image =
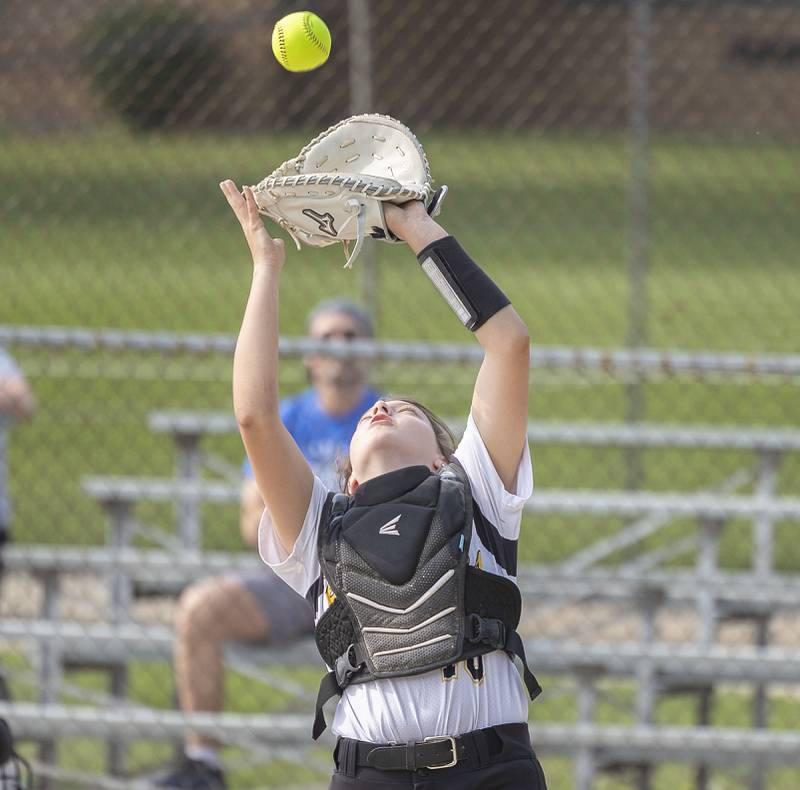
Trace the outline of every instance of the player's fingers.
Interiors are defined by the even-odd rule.
[[[235,213],[240,222],[244,220],[246,216],[246,206],[245,201],[235,184],[232,180],[225,180],[219,185],[229,204]]]
[[[243,189],[244,199],[246,203],[248,221],[252,227],[259,226],[263,226],[263,222],[261,219],[255,199],[251,188],[246,185]]]

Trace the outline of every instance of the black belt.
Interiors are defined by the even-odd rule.
[[[516,741],[523,743],[531,750],[527,724],[506,724],[471,732],[458,736],[439,736],[426,738],[422,741],[400,745],[381,745],[341,738],[337,746],[337,765],[344,756],[342,752],[346,741],[348,747],[355,747],[355,765],[382,770],[402,770],[411,771],[423,768],[432,769],[443,769],[452,767],[462,760],[471,759],[480,764],[485,763],[495,744],[500,744],[510,736]]]

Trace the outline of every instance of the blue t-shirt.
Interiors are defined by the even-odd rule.
[[[280,407],[281,419],[316,475],[331,489],[338,490],[338,472],[335,461],[347,453],[350,441],[360,418],[381,396],[375,390],[367,389],[360,402],[348,413],[335,417],[327,414],[321,409],[315,390],[309,389],[297,395],[283,400]],[[243,475],[247,478],[254,478],[249,459],[245,459],[243,466]]]

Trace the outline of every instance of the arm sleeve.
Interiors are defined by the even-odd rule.
[[[319,575],[320,569],[317,553],[317,539],[319,520],[329,490],[316,475],[309,504],[302,528],[291,553],[287,553],[275,533],[269,513],[265,508],[258,529],[258,547],[261,558],[278,576],[300,595],[304,595]]]
[[[464,434],[454,454],[465,470],[470,481],[473,496],[483,514],[496,526],[502,537],[512,540],[518,540],[524,505],[533,493],[533,472],[529,446],[526,441],[517,471],[515,490],[510,492],[506,490],[494,466],[471,414],[470,413]]]

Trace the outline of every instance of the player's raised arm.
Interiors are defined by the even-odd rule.
[[[233,398],[235,415],[259,490],[270,513],[278,538],[287,551],[291,551],[302,526],[312,491],[313,475],[308,464],[280,420],[278,385],[278,304],[280,277],[285,258],[283,240],[271,238],[259,214],[251,191],[246,186],[242,197],[233,181],[224,181],[220,186],[241,225],[253,259],[253,277],[249,296],[235,350],[233,370]]]
[[[471,408],[473,417],[496,469],[507,490],[514,490],[516,473],[527,437],[530,343],[527,327],[503,293],[445,230],[429,216],[421,203],[413,202],[400,207],[389,205],[385,207],[387,224],[395,234],[406,241],[418,257],[420,264],[467,328],[471,329],[486,353],[476,381]]]

